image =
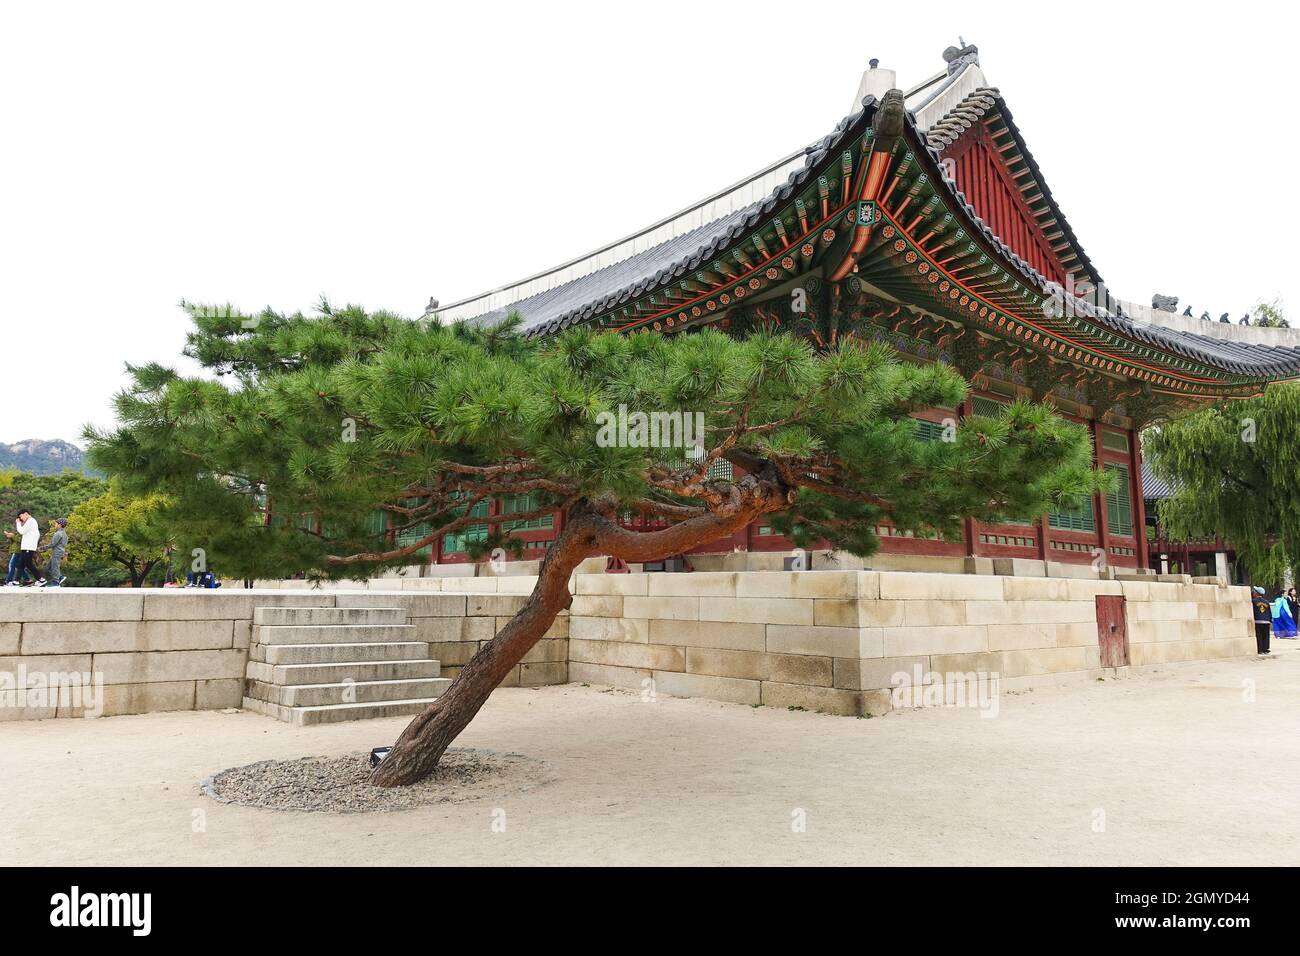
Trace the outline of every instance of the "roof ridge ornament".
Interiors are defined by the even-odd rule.
[[[943,58],[948,65],[948,74],[951,76],[967,65],[979,65],[978,50],[977,46],[973,44],[966,44],[963,38],[959,37],[960,47],[949,47],[943,51]]]

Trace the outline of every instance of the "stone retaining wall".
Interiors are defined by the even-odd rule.
[[[239,707],[242,701],[254,606],[321,607],[402,607],[443,667],[442,675],[454,677],[461,665],[513,615],[524,599],[522,595],[419,594],[400,591],[341,592],[292,590],[64,589],[44,591],[10,589],[0,592],[0,720],[81,716],[88,698],[65,688],[33,705],[28,695],[13,694],[20,673],[25,689],[42,686],[53,675],[87,674],[102,681],[102,697],[91,707],[104,715]],[[567,682],[567,614],[509,675],[505,685],[524,686]]]
[[[572,607],[505,680],[506,686],[533,686],[573,681],[759,705],[800,707],[840,714],[880,714],[892,708],[890,690],[899,674],[997,673],[1003,689],[1107,675],[1100,665],[1095,596],[1124,596],[1132,667],[1246,655],[1255,650],[1248,590],[1179,580],[1114,580],[876,571],[723,572],[679,574],[577,574]],[[449,678],[516,613],[536,579],[526,576],[376,580],[369,588],[176,590],[73,589],[0,591],[0,678],[18,673],[85,672],[103,675],[105,715],[240,706],[254,606],[401,607]],[[0,706],[0,720],[76,715],[75,700],[43,706]]]
[[[1096,595],[1125,596],[1131,667],[1245,655],[1255,651],[1248,589],[1189,583],[1061,579],[866,571],[579,575],[570,619],[570,679],[677,696],[697,696],[756,705],[796,707],[846,715],[881,714],[892,708],[891,687],[912,683],[911,674],[998,674],[1002,690],[1061,680],[1095,678],[1116,672],[1100,668]]]

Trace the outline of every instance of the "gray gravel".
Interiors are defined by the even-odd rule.
[[[368,752],[337,757],[310,757],[284,761],[264,761],[218,772],[200,785],[203,792],[219,802],[266,809],[344,813],[400,810],[440,803],[457,803],[508,796],[546,783],[545,765],[541,761],[518,754],[501,754],[478,749],[450,748],[432,775],[416,785],[397,788],[374,787],[367,783],[370,769]]]

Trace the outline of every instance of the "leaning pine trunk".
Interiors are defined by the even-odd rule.
[[[634,561],[654,560],[689,551],[692,547],[729,536],[762,514],[779,509],[791,500],[794,492],[769,478],[763,482],[748,474],[735,483],[721,513],[704,513],[659,531],[639,533],[620,528],[610,517],[585,506],[575,507],[542,562],[537,583],[521,611],[463,667],[446,692],[408,725],[383,761],[372,771],[369,782],[383,787],[414,784],[431,773],[452,741],[463,731],[514,665],[544,636],[560,612],[572,603],[567,582],[584,558],[597,554],[613,554]]]
[[[541,564],[538,581],[524,606],[491,641],[487,642],[461,670],[444,694],[408,724],[388,755],[370,775],[370,783],[380,786],[401,786],[415,783],[431,773],[452,741],[464,730],[508,673],[550,628],[559,613],[571,604],[568,582],[571,574],[588,554],[575,525],[565,525]]]

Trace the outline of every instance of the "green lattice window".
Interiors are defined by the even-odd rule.
[[[1133,535],[1133,511],[1130,488],[1129,469],[1124,465],[1109,462],[1104,465],[1106,470],[1116,475],[1116,489],[1106,494],[1108,529],[1112,534]]]
[[[974,414],[986,417],[999,417],[1002,413],[1006,406],[1006,403],[985,397],[981,396],[975,396],[972,401],[972,410]]]
[[[944,433],[944,425],[932,422],[920,420],[914,420],[915,428],[914,434],[917,439],[924,441],[935,441],[942,440]]]
[[[397,547],[405,547],[411,545],[427,536],[432,529],[432,525],[427,522],[422,522],[412,527],[397,531],[395,535],[395,543]],[[414,552],[412,557],[429,557],[432,553],[433,545],[429,544]],[[421,499],[411,499],[404,502],[406,507],[413,507],[421,503]],[[403,523],[407,520],[406,516],[395,514],[393,519],[399,523]]]
[[[540,505],[537,494],[529,493],[527,494],[509,494],[501,498],[501,513],[505,515],[533,511]],[[554,518],[552,512],[543,515],[521,520],[503,523],[503,528],[507,531],[542,530],[553,528]]]
[[[1086,498],[1080,507],[1073,509],[1054,510],[1049,512],[1049,526],[1058,529],[1085,532],[1095,532],[1095,516],[1092,498]]]
[[[456,532],[446,535],[443,540],[443,550],[447,553],[466,552],[468,544],[486,540],[488,533],[488,527],[486,523],[468,525]],[[488,516],[490,504],[486,499],[476,504],[470,514],[475,517]]]

